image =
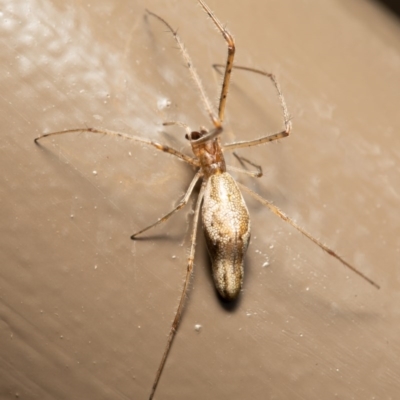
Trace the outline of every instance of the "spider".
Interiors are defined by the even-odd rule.
[[[149,399],[153,398],[180,322],[191,275],[193,270],[197,229],[200,213],[202,218],[203,230],[212,265],[212,273],[216,289],[223,299],[230,301],[237,299],[243,285],[244,257],[250,241],[250,219],[248,210],[241,193],[240,188],[252,196],[275,214],[295,228],[330,255],[374,286],[380,288],[377,284],[342,258],[334,251],[325,245],[298,225],[273,204],[245,186],[235,181],[229,173],[224,158],[224,152],[246,147],[255,146],[287,137],[291,133],[292,124],[282,92],[275,76],[257,69],[233,65],[235,54],[235,43],[232,36],[203,0],[197,0],[223,37],[228,47],[227,60],[225,66],[218,64],[213,65],[218,70],[223,70],[223,78],[217,113],[214,111],[188,53],[176,31],[161,17],[147,10],[147,14],[164,24],[173,36],[180,50],[212,124],[212,129],[201,128],[194,132],[186,123],[179,121],[163,122],[164,126],[176,125],[184,128],[194,156],[189,156],[168,146],[143,138],[104,129],[88,128],[72,129],[44,134],[35,139],[35,143],[46,137],[70,133],[88,132],[96,134],[116,136],[154,147],[186,162],[197,170],[184,196],[175,208],[152,224],[131,235],[133,240],[143,233],[165,221],[187,204],[198,181],[202,180],[201,186],[195,207],[191,236],[191,242],[185,279],[179,303],[170,330],[165,349],[155,376]],[[243,70],[261,75],[270,79],[277,93],[282,110],[284,127],[281,131],[252,140],[221,144],[224,116],[232,69]],[[254,171],[230,167],[228,168],[256,177],[262,177],[261,168],[234,153],[242,164],[246,163],[258,169]]]

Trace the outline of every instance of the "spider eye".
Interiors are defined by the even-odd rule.
[[[200,139],[203,135],[202,131],[201,133],[196,131],[191,132],[189,135],[184,136],[189,140],[192,141]]]

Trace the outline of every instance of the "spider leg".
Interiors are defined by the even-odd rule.
[[[274,214],[278,216],[283,220],[287,222],[296,229],[330,255],[335,258],[344,265],[379,290],[380,286],[378,284],[369,278],[363,273],[356,268],[341,257],[334,251],[319,240],[306,231],[301,227],[293,220],[285,214],[276,206],[271,202],[265,199],[255,192],[250,189],[244,185],[238,182],[239,186],[262,204],[269,208]]]
[[[188,68],[191,76],[200,93],[204,106],[209,116],[213,123],[216,128],[221,128],[221,122],[214,112],[209,99],[208,98],[200,78],[187,51],[182,41],[175,30],[171,26],[168,22],[167,22],[161,17],[148,10],[146,10],[148,14],[154,17],[164,24],[172,34],[180,50]]]
[[[196,243],[196,239],[200,209],[204,194],[205,184],[203,184],[198,197],[196,205],[192,229],[190,253],[188,258],[187,271],[179,303],[168,337],[166,346],[160,363],[155,378],[149,400],[152,400],[160,379],[161,374],[166,362],[167,357],[180,322],[188,288],[193,269],[194,260]]]
[[[222,123],[224,116],[231,75],[235,53],[235,43],[233,38],[231,34],[225,29],[221,23],[208,6],[201,0],[199,2],[205,11],[212,20],[224,38],[227,44],[228,48],[228,54],[226,64],[224,67],[224,74],[220,97],[219,101],[219,105],[218,114],[220,123]]]
[[[259,74],[268,78],[272,81],[277,92],[280,101],[284,119],[284,123],[285,129],[277,133],[267,135],[253,140],[236,142],[224,145],[223,148],[225,150],[233,150],[239,148],[254,146],[268,142],[280,139],[289,136],[292,128],[292,125],[285,100],[282,92],[278,82],[274,74],[265,72],[264,71],[248,67],[240,66],[232,66],[232,68],[251,72]],[[222,68],[223,66],[219,64],[214,64],[213,67],[219,72],[219,68]]]
[[[232,153],[242,166],[244,170],[246,163],[250,165],[255,168],[256,168],[256,171],[246,171],[248,174],[258,178],[263,176],[263,174],[262,167],[259,165],[254,163],[248,159],[244,157],[239,155],[235,152]]]
[[[107,135],[119,137],[134,141],[155,147],[157,149],[175,156],[189,164],[197,167],[198,163],[196,159],[192,157],[186,155],[168,146],[160,144],[151,140],[135,136],[131,136],[126,134],[114,131],[104,129],[88,128],[79,128],[77,129],[73,129],[61,131],[54,132],[43,134],[33,140],[37,145],[40,139],[41,140],[48,137],[70,133],[83,133],[85,132],[103,135]]]
[[[262,172],[261,174],[261,176],[259,171],[249,171],[245,169],[241,168],[233,167],[235,166],[228,165],[227,167],[228,171],[234,171],[236,172],[245,174],[255,178],[261,177],[262,176]]]
[[[223,145],[222,147],[224,151],[228,151],[235,150],[235,149],[248,147],[255,146],[265,143],[273,141],[284,138],[288,136],[290,131],[284,130],[283,130],[283,131],[259,138],[253,140],[247,141],[241,141],[235,142],[228,144]]]
[[[199,178],[202,176],[202,172],[198,171],[192,180],[188,188],[186,193],[183,198],[175,208],[171,211],[162,217],[160,218],[154,223],[131,235],[131,240],[135,240],[137,236],[150,229],[166,221],[176,212],[183,208],[187,203]]]

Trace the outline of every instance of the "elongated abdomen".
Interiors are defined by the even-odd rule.
[[[233,300],[239,295],[243,280],[243,264],[250,237],[250,222],[248,210],[241,193],[236,183],[229,173],[224,172],[210,176],[206,184],[202,209],[203,228],[212,264],[212,269],[215,285],[219,293],[224,299]]]

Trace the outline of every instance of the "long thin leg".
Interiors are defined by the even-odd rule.
[[[244,157],[239,155],[235,152],[233,152],[233,154],[243,167],[245,166],[245,163],[247,163],[257,169],[255,170],[257,171],[252,171],[255,177],[262,177],[263,175],[262,167],[261,166],[256,164]]]
[[[282,219],[287,222],[309,239],[330,255],[334,257],[344,265],[364,279],[379,290],[380,286],[357,269],[346,261],[335,252],[310,234],[298,225],[290,218],[282,212],[279,208],[269,201],[265,199],[255,192],[250,189],[244,185],[238,182],[239,186],[252,196],[262,204],[268,207],[274,214],[278,216]]]
[[[258,165],[243,157],[238,155],[237,153],[233,152],[233,154],[238,160],[242,166],[244,168],[239,168],[229,165],[228,166],[228,170],[246,174],[253,177],[257,178],[262,177],[263,174],[261,166]],[[256,168],[256,170],[250,171],[246,169],[245,168],[245,163],[247,163]]]
[[[135,240],[137,236],[150,229],[158,225],[163,222],[167,221],[173,214],[184,207],[187,203],[198,180],[202,175],[202,171],[198,171],[192,180],[188,188],[186,193],[183,198],[177,206],[171,211],[162,217],[160,218],[154,223],[135,233],[131,236],[131,240]]]
[[[207,5],[201,0],[199,2],[205,11],[212,20],[224,38],[228,46],[228,54],[226,63],[225,68],[223,81],[221,91],[219,102],[219,109],[218,111],[220,123],[223,121],[230,81],[233,64],[235,53],[235,43],[233,38],[231,34],[226,30],[218,19]]]
[[[246,71],[256,73],[269,78],[273,83],[279,97],[283,113],[286,130],[290,131],[291,125],[290,117],[284,97],[281,89],[276,77],[273,73],[269,73],[264,71],[249,67],[243,66],[235,66],[237,65],[231,67],[233,68]],[[214,64],[214,68],[223,67],[218,64]]]
[[[223,150],[226,151],[237,150],[235,149],[260,145],[261,144],[273,141],[287,137],[289,135],[289,131],[286,130],[276,133],[263,137],[248,141],[241,141],[228,144],[222,146]]]
[[[195,210],[193,224],[191,240],[191,247],[188,262],[186,275],[182,292],[178,307],[171,327],[164,352],[159,366],[156,375],[152,388],[149,400],[152,400],[155,392],[163,369],[174,338],[178,328],[181,318],[189,283],[193,268],[195,252],[196,242],[196,238],[200,208],[202,201],[204,193],[205,185],[203,184],[198,197]]]
[[[75,129],[53,132],[41,135],[33,140],[38,145],[38,141],[44,138],[52,136],[65,134],[70,133],[82,133],[86,132],[104,135],[116,136],[149,145],[153,146],[157,149],[175,156],[193,166],[199,167],[199,165],[197,160],[182,153],[168,146],[160,144],[151,140],[146,139],[135,136],[131,136],[123,133],[108,130],[104,129],[89,128]]]
[[[146,10],[148,14],[156,18],[165,25],[172,34],[180,49],[183,57],[189,69],[191,76],[195,83],[199,91],[205,108],[209,116],[213,123],[216,128],[221,128],[221,123],[219,119],[215,114],[212,108],[211,103],[208,98],[205,91],[199,76],[193,65],[192,61],[182,41],[178,35],[169,24],[161,17],[155,14],[148,10]]]
[[[192,131],[190,127],[186,123],[179,121],[167,121],[163,123],[163,126],[172,126],[174,125],[179,126],[185,129],[186,134],[189,135]]]
[[[279,98],[283,113],[285,129],[277,133],[272,134],[253,140],[236,142],[224,145],[223,148],[225,150],[233,150],[239,148],[254,146],[286,137],[291,133],[292,125],[284,97],[278,82],[274,74],[265,72],[260,70],[248,67],[240,66],[232,66],[232,68],[251,72],[259,74],[271,79],[277,92]],[[223,65],[218,64],[214,64],[213,67],[216,68],[220,73],[219,68],[223,68]]]
[[[227,167],[228,171],[234,171],[236,172],[245,174],[255,178],[258,178],[262,176],[262,175],[263,174],[258,171],[249,171],[245,169],[239,168],[229,165]]]

